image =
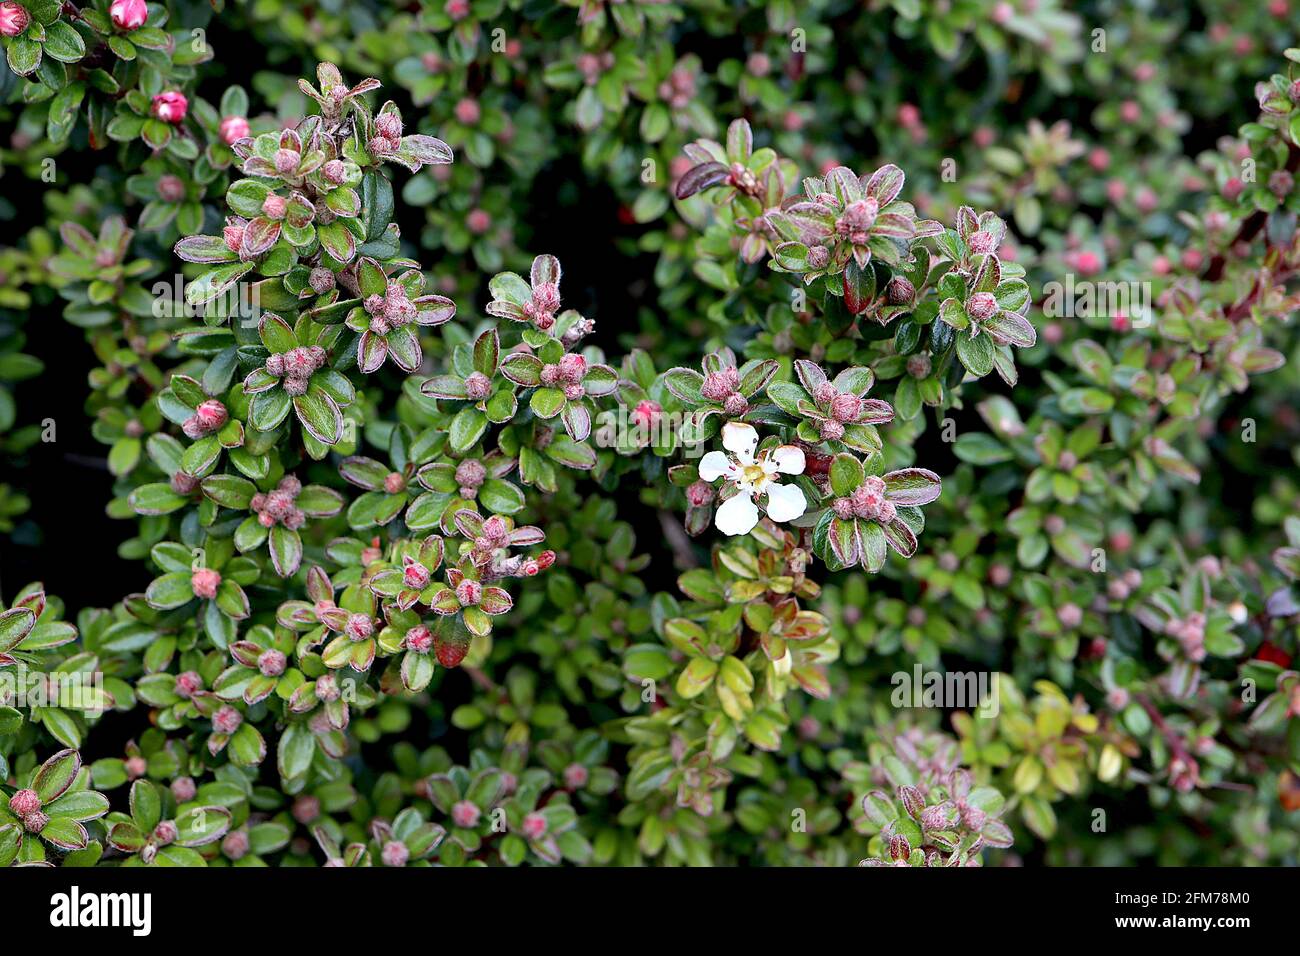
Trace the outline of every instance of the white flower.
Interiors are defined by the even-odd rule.
[[[769,518],[778,522],[788,522],[801,516],[807,508],[804,492],[796,484],[782,484],[774,480],[777,474],[801,475],[805,467],[805,454],[797,446],[785,445],[766,451],[755,460],[754,453],[760,438],[752,425],[730,421],[722,429],[723,445],[732,455],[717,451],[708,452],[700,461],[698,471],[701,479],[709,483],[723,476],[739,490],[716,510],[715,523],[719,530],[731,536],[748,534],[755,526],[761,517],[755,501],[763,495],[767,496],[766,510]]]

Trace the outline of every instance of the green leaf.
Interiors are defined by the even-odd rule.
[[[42,54],[42,45],[27,35],[21,35],[10,40],[6,53],[8,65],[13,72],[22,76],[28,75],[35,71],[41,60]]]
[[[192,574],[186,571],[165,574],[153,580],[146,590],[145,597],[150,606],[159,610],[170,610],[184,605],[194,598],[193,588],[191,582]]]
[[[522,510],[526,504],[523,490],[507,481],[497,479],[487,479],[479,490],[478,499],[485,509],[497,514],[512,515]]]
[[[287,778],[299,777],[307,772],[315,752],[316,745],[314,736],[306,724],[297,723],[289,725],[281,736],[277,749],[277,766],[282,777]]]
[[[487,430],[488,420],[483,413],[472,407],[467,407],[460,410],[452,420],[448,429],[448,441],[450,450],[457,454],[463,454],[475,445]]]
[[[54,59],[64,63],[75,63],[84,57],[86,52],[85,44],[79,33],[69,24],[60,20],[46,26],[46,37],[44,43],[44,52]]]
[[[301,562],[303,553],[302,539],[297,531],[276,523],[269,531],[269,551],[275,571],[282,578],[292,576],[297,570]]]
[[[831,490],[835,496],[845,496],[850,494],[864,481],[864,472],[860,461],[853,455],[842,453],[836,455],[831,464],[830,471]]]
[[[161,819],[162,808],[161,797],[155,785],[147,780],[142,779],[134,781],[130,791],[129,802],[132,820],[141,833],[151,833]]]
[[[957,355],[967,370],[977,377],[982,377],[990,373],[993,369],[994,349],[992,341],[987,335],[978,334],[973,337],[967,334],[958,334],[956,338]]]
[[[978,465],[990,465],[1012,460],[1014,454],[990,434],[982,432],[968,432],[959,436],[953,446],[954,453],[958,459]]]
[[[33,781],[32,788],[41,799],[42,804],[50,803],[67,791],[76,777],[81,767],[80,755],[74,750],[66,749],[53,755],[42,764]]]
[[[0,614],[0,653],[6,652],[17,646],[32,630],[36,621],[36,615],[31,609],[24,607],[9,609]]]
[[[293,405],[299,420],[306,431],[319,441],[327,445],[333,445],[339,442],[342,432],[342,412],[333,398],[319,385],[313,381],[305,394],[293,398]]]
[[[253,724],[244,722],[231,738],[227,748],[231,761],[239,766],[252,767],[259,765],[266,757],[267,750],[265,740]]]
[[[235,475],[220,474],[209,476],[203,480],[201,486],[205,495],[220,506],[234,510],[247,510],[253,497],[257,492],[256,486],[250,480]]]
[[[530,399],[530,407],[537,416],[543,419],[549,419],[555,417],[563,408],[566,400],[564,394],[560,389],[548,387],[542,387],[535,390]]]

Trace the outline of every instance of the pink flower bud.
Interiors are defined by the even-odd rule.
[[[466,218],[466,226],[469,231],[476,235],[481,235],[487,232],[491,226],[492,220],[490,214],[483,210],[477,208],[470,211]]]
[[[291,812],[295,820],[301,824],[307,825],[318,818],[321,813],[321,804],[319,799],[312,795],[304,794],[297,797],[293,803]]]
[[[222,139],[227,145],[232,145],[240,139],[250,136],[251,130],[247,118],[240,116],[229,116],[222,119],[219,126],[219,132]]]
[[[1092,275],[1097,273],[1101,267],[1101,263],[1100,259],[1096,253],[1088,250],[1079,252],[1075,261],[1075,266],[1080,273],[1084,275]]]
[[[113,0],[109,9],[110,17],[114,25],[123,30],[132,31],[144,25],[148,16],[147,6],[144,0]]]
[[[163,201],[171,203],[180,202],[185,196],[185,186],[183,181],[175,175],[167,174],[158,179],[157,186],[158,195]]]
[[[367,146],[369,152],[378,157],[390,156],[398,151],[400,145],[399,141],[381,136],[375,136],[368,141]]]
[[[685,494],[689,504],[693,507],[702,507],[711,503],[715,495],[714,489],[708,483],[698,480],[687,487]]]
[[[636,405],[631,416],[633,423],[638,426],[647,428],[652,427],[661,419],[663,410],[660,404],[651,400],[643,400]]]
[[[481,109],[477,100],[468,97],[460,99],[455,105],[454,113],[457,120],[464,125],[472,126],[478,123],[481,115]]]
[[[348,638],[354,641],[363,641],[373,636],[374,630],[374,622],[367,614],[354,613],[349,616],[344,628],[344,632]]]
[[[987,292],[976,292],[969,296],[965,308],[970,317],[977,322],[985,321],[994,315],[998,309],[997,300],[993,293]]]
[[[230,859],[236,861],[246,856],[250,848],[250,841],[246,831],[236,830],[227,834],[221,844],[222,852]]]
[[[886,288],[886,293],[889,303],[895,305],[903,305],[908,304],[914,299],[916,292],[913,282],[902,276],[896,276],[891,279]],[[982,232],[975,235],[984,235]]]
[[[406,587],[416,590],[422,590],[427,587],[430,580],[430,573],[428,569],[418,562],[409,560],[403,571],[403,582]]]
[[[25,817],[39,810],[41,806],[41,799],[34,790],[28,789],[18,790],[9,800],[9,809],[16,817]]]
[[[216,399],[209,399],[199,404],[195,410],[195,415],[206,434],[219,429],[224,426],[228,419],[228,413],[224,405]]]
[[[908,356],[906,363],[906,369],[909,375],[915,378],[919,379],[927,377],[930,373],[932,369],[931,360],[927,352],[919,352]]]
[[[396,841],[389,841],[384,844],[381,853],[381,859],[385,866],[392,867],[404,867],[409,860],[410,854],[408,849],[403,843]]]
[[[223,240],[227,248],[234,252],[238,252],[242,244],[242,240],[245,229],[245,225],[232,223],[226,225],[223,229]]]
[[[151,103],[151,112],[154,117],[164,122],[172,124],[179,124],[185,119],[188,109],[188,99],[178,91],[168,91],[153,96]]]
[[[461,487],[474,491],[478,489],[487,478],[487,469],[481,462],[475,459],[469,459],[460,463],[455,472],[455,480]]]
[[[400,114],[394,111],[379,114],[375,119],[375,127],[379,135],[391,140],[400,140],[403,130],[403,126]]]
[[[469,0],[447,0],[444,10],[448,17],[454,21],[458,21],[465,18],[469,13]]]
[[[326,181],[334,185],[340,185],[346,180],[346,169],[342,161],[336,159],[326,162],[321,168],[321,174]]]
[[[540,839],[547,831],[547,820],[541,813],[531,812],[524,816],[521,825],[521,831],[525,838],[531,840]]]
[[[275,193],[269,193],[264,200],[261,208],[264,215],[268,218],[274,220],[279,220],[283,218],[287,208],[287,202],[285,198]]]
[[[49,821],[49,816],[40,810],[36,810],[22,817],[22,821],[25,829],[29,832],[35,834],[42,832]]]
[[[308,282],[313,291],[319,295],[325,294],[333,290],[336,284],[334,273],[325,267],[316,267],[311,270]]]
[[[476,826],[481,816],[481,812],[478,806],[467,800],[462,800],[453,805],[451,812],[453,822],[456,826],[468,829]]]
[[[817,404],[824,406],[829,405],[839,393],[835,386],[829,382],[821,382],[814,390],[814,398]]]
[[[235,733],[243,722],[243,715],[232,706],[227,705],[220,708],[212,717],[212,725],[215,733],[229,735]]]
[[[482,600],[482,585],[476,580],[467,578],[462,580],[455,590],[457,600],[463,607],[477,606]]]
[[[550,387],[555,386],[560,380],[561,374],[559,366],[553,363],[545,364],[540,373],[540,378],[541,384]]]
[[[467,398],[473,401],[479,401],[487,398],[491,390],[491,379],[482,372],[474,371],[464,381]]]
[[[587,366],[585,358],[581,354],[570,353],[563,356],[558,364],[560,377],[565,381],[571,383],[580,383],[586,374]]]
[[[124,768],[128,778],[134,780],[144,776],[147,771],[147,762],[142,756],[131,756],[124,763]]]
[[[154,829],[152,835],[152,841],[158,846],[166,846],[174,842],[179,837],[179,831],[177,826],[174,821],[169,820],[165,820],[158,823]]]
[[[384,480],[384,489],[387,494],[397,494],[404,490],[406,486],[406,480],[403,474],[395,471],[389,473]]]
[[[585,786],[589,779],[589,773],[588,768],[579,763],[574,762],[570,764],[564,769],[563,774],[565,785],[568,789],[573,790],[579,789]]]
[[[257,662],[260,673],[267,677],[277,677],[284,673],[287,663],[286,655],[281,651],[274,649],[269,649],[260,655]]]
[[[180,777],[173,781],[171,785],[171,791],[178,803],[184,803],[193,799],[197,791],[197,787],[195,781],[190,777]]]
[[[735,417],[741,416],[747,412],[749,408],[748,402],[740,392],[733,392],[724,399],[723,404],[723,410],[728,416]]]
[[[326,702],[337,700],[341,694],[335,677],[331,674],[324,674],[316,680],[313,691],[317,699]]]
[[[432,649],[434,641],[433,636],[429,629],[422,625],[417,625],[406,633],[404,644],[410,650],[420,654],[426,654]]]
[[[196,597],[203,599],[214,599],[222,579],[220,573],[213,569],[201,568],[192,572],[191,581],[192,588]]]
[[[702,396],[710,401],[721,402],[738,388],[739,382],[739,370],[732,365],[719,370],[710,372],[705,377],[701,389]]]
[[[585,396],[585,389],[583,385],[576,383],[566,383],[561,387],[566,399],[573,401],[580,399]]]
[[[1077,605],[1067,602],[1057,609],[1057,617],[1062,626],[1067,629],[1073,629],[1078,627],[1082,621],[1083,612]]]
[[[276,151],[273,161],[276,171],[282,175],[290,175],[296,171],[301,161],[301,154],[293,149],[281,148]]]
[[[25,8],[11,0],[0,3],[0,35],[7,37],[15,37],[23,33],[29,24],[30,16]]]
[[[835,226],[837,234],[846,237],[853,245],[865,245],[870,237],[870,232],[879,212],[879,202],[874,198],[869,196],[850,203],[836,221]]]
[[[842,423],[849,423],[855,420],[862,410],[862,400],[855,395],[846,393],[836,394],[830,404],[830,411],[835,420]]]
[[[174,688],[174,692],[183,699],[189,699],[198,691],[203,689],[203,680],[196,671],[186,671],[177,676]]]
[[[481,530],[482,534],[497,547],[505,544],[508,532],[504,519],[496,514],[484,521]]]

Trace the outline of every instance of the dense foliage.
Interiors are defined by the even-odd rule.
[[[3,0],[0,298],[0,549],[31,578],[65,569],[122,586],[112,607],[6,580],[0,612],[0,865],[1037,864],[1296,864],[1300,815],[1300,427],[1296,329],[1300,144],[1300,15],[1293,0],[1059,4],[1056,0],[695,0],[215,1]],[[121,566],[87,565],[76,537],[27,500],[52,473],[77,497],[104,489]],[[88,429],[112,480],[69,482],[58,442]],[[84,403],[83,420],[54,422],[30,394],[49,376]],[[38,326],[62,325],[53,349],[26,349]]]

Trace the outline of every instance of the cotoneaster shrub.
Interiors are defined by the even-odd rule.
[[[9,245],[0,250],[0,532],[8,562],[0,624],[0,865],[996,864],[1296,863],[1300,784],[1300,589],[1296,306],[1300,59],[1289,1],[1148,9],[1099,3],[621,3],[229,4],[4,1],[1,158]],[[104,492],[122,567],[87,564],[29,503],[63,437],[80,429],[100,444],[110,483],[58,472],[65,496]],[[12,581],[14,570],[123,586],[111,607]],[[30,394],[51,380],[86,399],[84,421],[52,421]]]

